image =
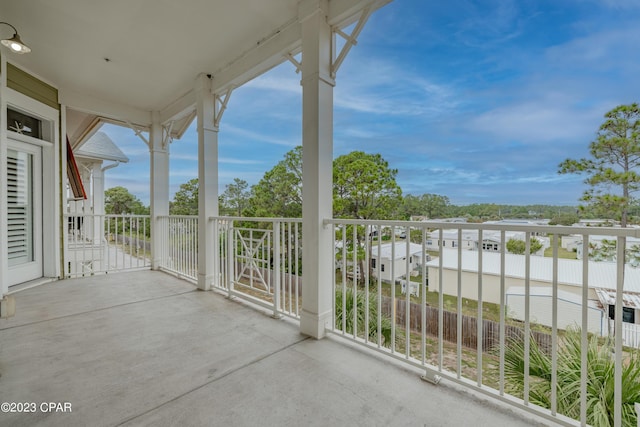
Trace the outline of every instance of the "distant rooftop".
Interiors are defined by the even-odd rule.
[[[550,221],[549,219],[522,219],[514,218],[512,219],[504,219],[496,221],[485,221],[484,224],[496,224],[517,225],[548,225]]]
[[[466,230],[466,229],[461,232],[462,236],[462,240],[471,240],[478,241],[479,230],[475,229]],[[487,230],[483,230],[483,240],[494,240],[501,241],[501,231]],[[506,231],[505,235],[507,239],[516,239],[525,240],[525,232],[517,231]],[[444,229],[442,232],[443,239],[458,239],[458,229]],[[429,236],[431,240],[437,240],[440,236],[440,230],[435,230],[430,232]]]
[[[610,262],[603,262],[588,261],[588,287],[616,290],[616,263]],[[582,286],[582,272],[583,260],[559,259],[558,260],[558,283],[573,286]],[[553,259],[549,257],[531,256],[530,276],[531,280],[551,283],[553,275]],[[505,276],[525,279],[525,255],[505,254]],[[500,253],[484,251],[482,255],[483,264],[482,269],[483,274],[500,276]],[[624,291],[640,293],[640,269],[625,265]],[[478,251],[462,251],[462,271],[478,273]],[[443,269],[458,270],[458,254],[456,249],[442,249]],[[427,263],[427,267],[438,268],[439,259],[435,258]]]
[[[396,260],[402,258],[406,258],[407,248],[407,244],[404,240],[403,242],[397,242],[394,244],[390,243],[382,244],[380,246],[380,250],[381,258],[392,259],[392,249]],[[409,251],[410,255],[420,254],[422,251],[422,245],[413,243],[409,243]],[[378,245],[374,243],[371,249],[372,255],[378,257]]]
[[[105,132],[97,132],[82,145],[81,147],[74,151],[75,156],[78,157],[99,160],[107,160],[127,163],[129,159],[117,146]]]

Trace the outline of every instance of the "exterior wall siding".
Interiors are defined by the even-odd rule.
[[[547,295],[532,295],[530,297],[530,322],[552,327],[552,297]],[[576,327],[581,327],[581,319],[582,313],[581,304],[559,298],[558,300],[557,325],[559,329],[566,329],[571,326]],[[593,307],[589,307],[587,329],[589,332],[603,336],[607,335],[607,320],[603,311]],[[507,295],[506,302],[509,317],[519,320],[525,321],[525,299],[524,295]]]
[[[380,275],[382,280],[388,282],[393,281],[391,274],[392,274],[392,264],[389,258],[384,257],[379,260],[377,256],[373,256],[372,259],[374,259],[376,264],[376,268],[373,268],[374,277],[377,273],[377,263],[380,262],[382,267],[384,265],[384,271],[381,271]],[[406,259],[396,259],[393,265],[393,272],[395,281],[405,275],[406,271]],[[412,255],[412,259],[409,266],[410,272],[415,269],[417,264],[415,260],[419,259],[419,255]]]
[[[12,89],[55,109],[59,110],[60,108],[58,101],[58,91],[53,87],[24,71],[7,62],[7,87]]]
[[[500,276],[484,274],[482,279],[483,285],[483,301],[500,304]],[[462,297],[470,299],[477,300],[477,286],[478,282],[477,273],[468,272],[462,271]],[[443,293],[448,295],[457,296],[457,270],[451,270],[445,269],[443,272]],[[439,272],[438,268],[430,267],[428,272],[429,276],[429,291],[438,291],[438,286]],[[525,283],[524,279],[509,277],[505,277],[505,289],[512,287],[524,287]],[[559,284],[558,289],[581,297],[581,287]],[[550,287],[551,283],[542,281],[530,280],[530,287]],[[588,298],[591,300],[597,300],[597,296],[593,289],[589,289]]]
[[[531,295],[530,316],[531,322],[551,326],[552,301],[551,297]],[[558,311],[558,327],[565,330],[567,326],[581,322],[581,308],[579,304],[560,300]],[[500,305],[500,276],[484,274],[482,280],[482,289],[483,301]],[[478,300],[478,277],[476,273],[462,271],[462,297],[473,300]],[[605,313],[600,310],[594,308],[589,310],[589,320],[588,327],[590,332],[607,335],[607,329]],[[524,321],[524,296],[510,295],[507,302],[507,316]],[[452,296],[457,296],[458,271],[446,269],[443,272],[443,293]],[[431,267],[429,271],[429,290],[439,292],[439,269]],[[505,277],[505,292],[511,287],[525,287],[524,279],[509,277]],[[581,288],[574,286],[559,284],[557,290],[562,291],[581,297]],[[545,282],[530,280],[530,288],[540,287],[549,288],[552,284]],[[597,296],[593,289],[589,289],[588,299],[597,301]]]

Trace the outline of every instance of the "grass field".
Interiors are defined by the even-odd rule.
[[[577,252],[569,251],[559,246],[558,249],[558,257],[565,259],[577,259]],[[553,257],[553,251],[554,239],[558,237],[555,235],[549,235],[550,242],[551,246],[545,250],[544,255],[546,257]]]

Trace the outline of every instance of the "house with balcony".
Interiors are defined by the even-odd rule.
[[[387,228],[410,237],[412,229],[498,232],[500,250],[504,250],[506,232],[524,233],[529,237],[549,230],[528,225],[487,225],[429,222],[389,222],[334,219],[332,211],[333,92],[340,79],[340,68],[372,14],[384,13],[388,0],[259,0],[200,2],[111,1],[107,2],[23,0],[3,3],[1,12],[0,81],[0,361],[0,386],[4,401],[38,403],[31,413],[0,412],[1,425],[299,425],[479,425],[586,424],[532,403],[528,395],[508,395],[504,356],[495,348],[462,351],[462,334],[457,334],[455,347],[411,324],[410,295],[399,296],[379,284],[364,286],[336,276],[335,231],[363,227],[380,236]],[[300,73],[302,102],[303,194],[302,218],[236,218],[218,215],[218,137],[234,90],[285,61]],[[107,123],[129,128],[150,151],[150,215],[102,215],[78,210],[66,211],[71,202],[66,183],[78,190],[83,181],[69,160]],[[198,135],[199,215],[190,217],[169,215],[170,146],[194,122]],[[67,225],[91,222],[93,241],[107,235],[106,251],[118,259],[89,270],[68,267],[77,255]],[[371,254],[373,241],[346,243]],[[622,340],[616,339],[616,367],[622,368]],[[622,323],[622,300],[615,300],[616,326]],[[610,230],[620,238],[636,236],[637,230]],[[427,272],[422,264],[420,296],[425,296]],[[617,378],[613,394],[621,397],[621,381]],[[495,366],[490,382],[483,366]],[[586,393],[575,398],[586,408]],[[429,286],[437,282],[435,273],[429,272]],[[356,309],[348,313],[346,294]],[[616,291],[622,291],[622,280],[617,274]],[[499,348],[505,348],[507,337],[502,333]],[[488,252],[479,244],[474,256]],[[482,336],[482,321],[474,329]],[[621,402],[615,406],[619,423]],[[586,389],[586,374],[579,380]]]

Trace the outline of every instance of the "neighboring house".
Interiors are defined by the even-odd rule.
[[[584,238],[580,235],[569,235],[565,236],[561,236],[561,247],[569,251],[575,251],[577,250],[577,246],[581,244],[583,239]]]
[[[483,230],[482,235],[482,243],[479,242],[479,230],[463,230],[459,240],[459,234],[457,229],[446,229],[442,231],[442,242],[444,248],[457,248],[460,244],[463,250],[477,250],[481,246],[484,251],[497,252],[501,251],[502,242],[501,231],[489,230]],[[429,233],[426,241],[427,249],[437,251],[439,246],[440,234],[440,230],[436,230]],[[525,232],[505,231],[505,238],[507,242],[512,239],[525,240]],[[536,252],[535,255],[543,256],[545,248],[549,247],[549,238],[541,237],[536,237],[543,245],[540,251]]]
[[[420,267],[422,258],[422,245],[411,243],[408,244],[409,247],[407,252],[407,241],[393,243],[386,243],[378,245],[374,243],[371,250],[371,266],[374,277],[379,273],[382,280],[386,282],[393,282],[407,275],[407,260],[409,268],[408,270],[409,274]]]
[[[116,167],[121,163],[127,163],[129,159],[104,132],[97,132],[73,151],[79,173],[87,198],[73,198],[73,192],[69,189],[67,197],[67,214],[69,214],[67,236],[69,247],[68,261],[65,266],[65,274],[88,273],[101,270],[105,261],[106,252],[105,237],[103,233],[105,220],[104,185],[105,171]],[[111,163],[103,166],[106,161]]]
[[[442,244],[444,248],[457,248],[460,244],[464,250],[477,250],[478,246],[478,230],[462,230],[462,235],[460,241],[459,239],[458,230],[454,229],[445,229],[443,230],[436,230],[429,232],[426,242],[427,249],[437,251],[439,246],[441,234],[442,234]]]
[[[561,300],[558,311],[560,327],[575,323],[579,325],[582,317],[576,313],[581,314],[583,261],[566,259],[558,259],[558,290]],[[601,290],[616,291],[616,264],[612,263],[589,261],[588,266],[588,293],[589,307],[597,308],[602,311],[604,318],[609,317],[610,300],[603,299]],[[512,313],[514,318],[523,318],[524,309],[519,309],[518,295],[525,286],[525,255],[505,254],[505,298],[509,294],[508,312]],[[530,285],[532,302],[530,306],[539,305],[545,300],[550,308],[553,273],[553,259],[546,257],[530,257]],[[501,269],[500,254],[487,252],[482,255],[482,301],[500,304],[500,275]],[[462,297],[477,300],[478,292],[478,253],[469,251],[463,251],[461,261]],[[640,314],[637,307],[627,301],[634,301],[635,296],[640,294],[640,269],[627,266],[625,270],[624,292],[625,296],[623,304],[627,309],[626,319],[640,324]],[[443,294],[457,296],[458,264],[458,250],[442,249],[443,261]],[[438,258],[427,263],[430,291],[438,291],[440,271]],[[551,325],[551,310],[542,309],[531,314],[531,320],[547,326]],[[606,322],[591,320],[592,316],[599,317],[590,313],[589,327],[592,332],[607,334]],[[571,307],[579,309],[574,311]]]
[[[97,132],[77,148],[73,150],[83,184],[87,194],[87,199],[75,200],[70,193],[67,197],[68,203],[67,209],[68,213],[105,215],[104,198],[104,187],[105,171],[116,167],[121,163],[126,163],[130,160],[104,132]],[[106,160],[110,164],[104,165]],[[98,239],[101,236],[93,236]]]
[[[487,221],[483,223],[486,224],[509,225],[538,226],[547,226],[550,220],[548,219],[533,220],[525,219],[502,219],[504,220],[492,221]],[[546,233],[538,233],[534,231],[532,234],[536,236],[544,236]]]
[[[583,259],[583,236],[578,234],[577,234],[575,235],[562,236],[561,241],[561,246],[567,250],[576,252],[577,259]],[[601,247],[603,240],[615,241],[618,239],[614,236],[596,235],[589,236],[589,244],[590,248],[589,251],[591,253],[593,247]],[[626,249],[629,250],[640,248],[640,238],[628,237],[626,239]]]

